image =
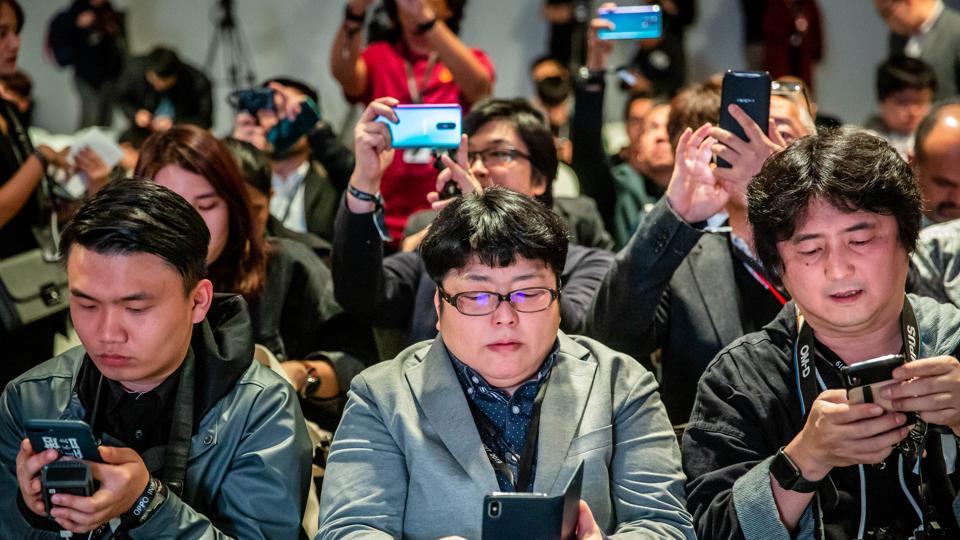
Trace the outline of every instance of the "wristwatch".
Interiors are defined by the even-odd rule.
[[[770,472],[777,481],[784,489],[801,493],[812,493],[816,491],[821,481],[811,481],[804,478],[800,469],[784,451],[784,447],[781,447],[774,458],[770,465]]]
[[[313,396],[319,388],[321,384],[321,378],[317,370],[312,367],[307,369],[307,375],[306,380],[300,392],[300,396],[305,399]]]

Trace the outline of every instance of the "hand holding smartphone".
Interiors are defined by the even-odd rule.
[[[842,367],[841,373],[847,393],[848,402],[852,404],[869,403],[876,403],[888,412],[894,410],[892,403],[889,399],[881,398],[880,389],[897,382],[892,375],[894,370],[905,363],[905,357],[901,354],[893,354],[872,359]],[[904,412],[908,416],[907,424],[915,422],[916,418],[915,413]]]
[[[769,73],[765,71],[741,71],[727,70],[724,76],[722,86],[719,127],[734,134],[742,140],[749,141],[744,129],[730,113],[728,108],[732,104],[736,104],[766,133],[769,122],[771,83]],[[730,168],[731,164],[719,157],[716,164],[720,167]]]

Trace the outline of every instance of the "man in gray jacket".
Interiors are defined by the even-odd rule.
[[[277,376],[254,361],[248,317],[241,297],[214,297],[210,280],[203,279],[209,234],[201,217],[184,199],[152,182],[124,179],[109,185],[84,204],[63,234],[60,248],[66,256],[72,318],[82,345],[48,361],[10,382],[0,400],[0,504],[6,511],[0,522],[1,538],[57,538],[59,530],[92,534],[91,538],[297,538],[310,478],[310,443],[294,390]],[[99,463],[87,462],[98,485],[91,497],[56,494],[46,509],[42,496],[41,470],[59,457],[57,450],[33,448],[25,435],[25,422],[31,419],[84,421],[101,441]]]
[[[354,537],[435,538],[450,535],[479,539],[486,495],[493,491],[559,493],[581,461],[584,473],[577,527],[577,538],[693,538],[692,519],[685,509],[678,447],[651,375],[637,362],[590,339],[560,332],[560,274],[566,259],[567,235],[561,218],[531,198],[497,186],[457,198],[440,213],[423,242],[420,255],[435,286],[434,304],[438,317],[438,338],[411,346],[394,360],[371,367],[353,379],[345,412],[331,448],[323,486],[319,539]],[[533,537],[541,524],[531,520],[516,537]]]

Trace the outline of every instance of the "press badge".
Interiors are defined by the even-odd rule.
[[[402,155],[403,162],[409,164],[432,164],[434,160],[431,149],[429,148],[417,148],[415,149],[405,149]]]

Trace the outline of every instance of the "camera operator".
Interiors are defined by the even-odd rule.
[[[921,226],[921,195],[908,166],[885,140],[861,130],[843,129],[798,140],[768,160],[748,187],[749,217],[759,258],[793,298],[767,326],[732,343],[715,358],[701,378],[696,401],[683,441],[684,468],[688,478],[689,505],[702,538],[742,537],[747,539],[956,538],[960,535],[954,511],[957,438],[960,428],[960,363],[956,358],[960,337],[960,312],[954,306],[904,293],[909,258]],[[841,369],[873,358],[900,353],[907,360],[875,382],[892,381],[860,404],[847,396]]]

